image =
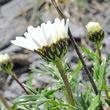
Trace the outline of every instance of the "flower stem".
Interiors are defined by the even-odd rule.
[[[73,106],[75,106],[75,102],[73,97],[70,85],[66,74],[64,70],[63,64],[62,63],[62,59],[57,62],[55,62],[56,66],[58,69],[62,78],[67,92],[69,103]],[[73,110],[75,109],[70,109]]]
[[[9,106],[7,102],[4,98],[2,94],[0,92],[0,98],[2,102],[8,110],[12,110],[10,106]]]
[[[100,45],[101,47],[100,43],[98,43],[96,44],[98,53],[99,59],[99,63],[101,66],[102,59],[101,58],[101,54]],[[104,90],[107,98],[110,99],[109,95],[108,94],[107,90]],[[104,82],[105,84],[106,86],[106,78]]]
[[[76,42],[74,38],[71,33],[70,29],[69,28],[68,32],[70,39],[70,40],[78,55],[80,60],[81,60],[82,64],[84,68],[85,72],[87,75],[91,83],[96,95],[98,94],[98,91],[96,86],[94,82],[91,74],[87,67],[87,66],[84,60],[83,59],[82,55]],[[58,8],[57,4],[55,0],[51,0],[58,13],[63,20],[63,18],[66,19],[66,18],[63,14],[59,7]]]
[[[72,45],[74,46],[74,47],[79,57],[79,58],[81,61],[84,68],[85,72],[87,75],[91,83],[93,88],[96,95],[98,94],[98,91],[94,81],[93,80],[92,75],[91,77],[90,71],[89,71],[85,62],[83,59],[82,55],[76,42],[74,38],[71,33],[70,28],[68,32]],[[58,13],[63,20],[63,18],[66,19],[66,17],[65,17],[60,9],[57,4],[55,0],[51,0]],[[104,110],[102,104],[100,104],[100,110]]]
[[[25,93],[29,95],[30,94],[25,88],[22,84],[12,72],[9,73],[12,77],[22,88],[25,92]]]
[[[100,43],[98,43],[96,44],[98,53],[99,59],[99,64],[101,65],[102,60],[101,59],[101,52],[100,47]]]

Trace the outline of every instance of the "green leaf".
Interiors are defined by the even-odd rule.
[[[98,96],[95,96],[91,103],[90,108],[89,106],[88,110],[97,110],[95,109],[99,106],[100,102],[100,95],[96,95]]]
[[[63,104],[60,100],[59,103],[55,100],[50,100],[52,101],[48,101],[52,104],[56,106],[52,109],[55,110],[60,107],[64,108],[62,107],[67,108],[67,110],[73,109],[77,110],[76,107],[73,106],[69,104]]]
[[[17,106],[15,105],[14,104],[11,108],[13,109],[11,110],[17,110]]]
[[[106,57],[105,57],[102,62],[101,64],[99,74],[100,72],[99,76],[100,75],[99,77],[98,84],[99,85],[98,90],[101,91],[103,86],[103,83],[105,76],[106,63]]]
[[[59,90],[57,88],[56,90],[52,90],[48,91],[45,93],[45,97],[49,97],[47,96],[51,95],[57,91]]]
[[[29,91],[35,94],[35,95],[39,93],[34,89],[31,87],[27,85],[23,84],[23,86],[25,86],[28,90]]]
[[[40,73],[42,75],[49,75],[53,77],[54,77],[59,80],[60,79],[61,81],[61,77],[58,70],[55,65],[51,62],[47,64],[41,63],[40,62],[41,66],[43,66],[47,71],[48,69],[48,72],[40,71],[42,70],[30,68],[31,71],[36,73]]]
[[[50,99],[48,99],[45,97],[41,95],[24,95],[26,96],[21,96],[13,100],[13,103],[19,105],[37,105],[38,106],[44,103],[49,100]]]
[[[24,105],[20,106],[18,106],[19,109],[26,110],[32,110],[32,109]]]
[[[105,99],[105,101],[110,107],[110,99]]]
[[[13,103],[16,104],[23,104],[29,102],[27,103],[32,102],[36,101],[39,96],[35,95],[24,95],[26,96],[21,96],[13,100]]]
[[[97,58],[99,58],[97,54],[93,54],[95,53],[91,51],[92,50],[87,49],[84,47],[80,47],[81,50],[87,54]]]
[[[110,55],[108,56],[107,57],[107,61],[110,60]]]
[[[36,101],[36,105],[39,106],[44,103],[50,100],[44,97],[39,97]]]
[[[73,75],[79,71],[80,69],[81,71],[82,65],[82,64],[80,60],[79,59],[78,66],[74,71],[72,74]]]
[[[78,94],[74,96],[75,100],[76,103],[79,108],[80,106],[80,110],[87,110],[88,108],[88,107],[82,94],[76,93]]]
[[[47,73],[38,69],[32,68],[30,68],[31,72],[39,73],[44,74],[46,75]]]
[[[100,77],[104,79],[104,74],[105,76],[104,72],[105,74],[106,62],[106,57],[105,57],[102,62],[101,64],[100,71]]]
[[[31,86],[33,77],[32,74],[30,74],[27,82],[29,86]]]

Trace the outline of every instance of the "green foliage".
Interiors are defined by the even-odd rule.
[[[47,109],[52,108],[54,110],[60,110],[61,108],[65,110],[71,110],[71,108],[75,108],[72,105],[68,104],[66,100],[64,102],[62,99],[55,95],[58,91],[62,91],[61,92],[63,96],[64,94],[67,99],[67,96],[64,84],[63,85],[62,79],[60,75],[58,70],[53,63],[46,63],[48,64],[41,63],[41,67],[42,66],[44,67],[46,71],[42,71],[38,69],[31,69],[33,68],[29,69],[33,72],[40,73],[42,78],[43,75],[49,75],[55,78],[57,80],[50,82],[50,84],[52,83],[56,83],[57,85],[58,86],[54,89],[48,90],[48,88],[49,84],[44,90],[37,91],[30,86],[28,85],[23,84],[26,89],[33,95],[29,95],[21,96],[13,100],[13,103],[17,105],[18,107],[23,109],[24,110],[37,109],[41,110],[40,109],[35,107],[40,107],[38,106],[43,105],[45,109],[45,110],[49,110]],[[78,84],[77,82],[78,74],[79,71],[82,67],[81,61],[80,60],[77,68],[76,68],[74,72],[69,72],[70,70],[70,66],[68,66],[65,61],[63,65],[65,66],[65,71],[68,72],[68,76],[70,84],[72,85],[72,89],[75,89]],[[33,105],[32,106],[30,109],[29,105]],[[72,82],[73,80],[77,83]],[[76,108],[76,109],[80,109],[78,108],[80,107]]]
[[[97,51],[95,52],[89,49],[85,49],[85,47],[81,47],[81,49],[84,53],[85,55],[86,53],[91,61],[92,66],[93,64],[93,78],[98,89],[98,93],[95,97],[94,95],[92,86],[87,84],[84,80],[78,81],[80,71],[82,68],[82,64],[80,60],[79,59],[78,65],[74,71],[71,71],[71,67],[66,61],[63,63],[64,69],[65,74],[66,74],[71,87],[72,92],[75,100],[76,107],[69,104],[68,97],[65,86],[63,82],[62,78],[56,66],[52,63],[47,62],[47,64],[43,63],[41,63],[42,68],[43,67],[45,71],[33,68],[30,68],[31,72],[33,72],[37,74],[39,73],[42,76],[47,75],[53,77],[55,80],[49,83],[43,90],[40,88],[36,91],[35,89],[31,87],[32,79],[33,78],[32,74],[30,74],[28,79],[27,84],[23,84],[23,85],[27,90],[30,94],[31,95],[26,95],[18,97],[17,98],[13,100],[14,105],[12,108],[13,110],[17,110],[19,108],[22,110],[41,110],[40,107],[42,105],[44,109],[45,110],[54,110],[95,110],[99,110],[99,106],[102,101],[101,96],[101,92],[108,89],[107,85],[105,83],[105,76],[107,73],[106,71],[108,58],[104,57],[100,65],[99,61],[100,59]],[[110,101],[107,97],[103,102],[104,104],[106,102],[109,106],[110,105]],[[51,83],[52,84],[56,84],[56,88],[55,86],[54,89],[50,88]],[[59,97],[60,96],[56,94],[60,94],[63,98]],[[82,88],[82,92],[81,90]]]
[[[72,74],[73,75],[78,73],[82,68],[82,64],[80,60],[79,59],[78,66],[74,71]]]
[[[105,99],[106,103],[110,106],[110,99]]]
[[[48,64],[41,63],[41,66],[45,68],[46,71],[47,69],[47,72],[37,69],[30,68],[31,71],[36,73],[40,73],[42,76],[45,75],[49,75],[59,80],[61,80],[61,77],[58,70],[54,64],[52,63],[46,63]]]
[[[99,58],[97,50],[96,52],[94,52],[88,49],[86,49],[83,47],[80,49],[86,54],[88,54],[89,58],[90,58],[93,65],[93,77],[95,82],[98,86],[98,95],[93,98],[92,101],[92,102],[89,108],[87,109],[90,110],[94,110],[99,109],[96,107],[98,107],[101,101],[100,97],[101,99],[101,94],[102,90],[107,90],[108,89],[106,84],[105,81],[105,75],[108,73],[106,72],[107,64],[108,57],[106,58],[105,56],[101,62],[101,65],[99,62],[100,58]],[[109,100],[107,99],[104,100],[108,103],[109,103]],[[102,46],[101,49],[99,50],[102,50]]]
[[[98,110],[98,107],[101,101],[100,96],[101,98],[101,92],[104,88],[104,80],[106,72],[107,63],[105,62],[107,61],[105,57],[103,60],[101,66],[100,66],[98,62],[99,58],[96,51],[96,53],[95,53],[89,50],[87,50],[83,47],[80,49],[86,54],[88,54],[91,60],[93,65],[94,79],[95,79],[97,84],[98,84],[98,88],[99,92],[97,96],[93,96],[92,93],[93,91],[92,86],[87,86],[89,85],[85,82],[84,81],[80,82],[77,81],[79,76],[78,72],[79,74],[80,69],[82,69],[82,64],[80,60],[78,63],[78,65],[74,71],[75,72],[70,72],[70,67],[66,62],[65,60],[64,64],[65,70],[68,74],[67,74],[69,82],[71,86],[72,91],[74,94],[74,98],[77,106],[76,107],[76,108],[72,106],[67,102],[68,100],[65,87],[63,83],[62,79],[57,68],[56,67],[53,63],[46,63],[48,64],[41,63],[41,66],[47,71],[44,71],[37,69],[30,68],[31,71],[37,74],[38,73],[40,73],[42,78],[43,75],[49,75],[55,78],[57,80],[50,82],[50,84],[43,90],[40,89],[37,91],[34,89],[29,85],[27,85],[23,84],[32,95],[29,95],[21,96],[17,98],[13,101],[18,107],[23,109],[24,110],[31,110],[29,109],[36,110],[40,110],[39,106],[42,105],[44,106],[45,110],[47,110],[50,108],[53,110],[58,110],[62,109],[66,110],[70,110],[73,108],[76,110]],[[57,85],[58,86],[54,89],[48,90],[49,85],[53,83],[56,83]],[[59,91],[61,95],[64,95],[66,99],[65,101],[64,101],[55,94]],[[79,85],[81,86],[79,87],[85,88],[85,92],[84,90],[83,93],[78,90]],[[32,105],[32,107],[28,106],[31,105]],[[109,100],[105,101],[108,102],[108,101]]]
[[[106,72],[105,72],[107,64],[106,66],[106,58],[104,58],[100,67],[100,69],[99,74],[100,72],[99,77],[99,81],[98,82],[99,86],[98,90],[101,91],[104,83],[105,77]]]
[[[28,78],[27,84],[30,86],[31,86],[33,77],[31,73]]]
[[[91,59],[93,59],[95,57],[98,59],[99,58],[98,55],[91,50],[90,49],[86,49],[84,46],[79,48],[85,53],[88,54]]]
[[[88,109],[89,110],[97,110],[95,109],[99,106],[100,102],[100,95],[98,95],[94,97],[90,106]]]

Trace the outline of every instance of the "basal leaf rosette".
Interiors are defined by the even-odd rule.
[[[100,43],[104,38],[104,32],[101,27],[99,23],[95,22],[89,22],[86,26],[87,32],[87,36],[90,41],[96,43]]]
[[[24,33],[24,36],[26,37],[16,37],[16,40],[12,40],[11,43],[33,51],[39,54],[41,57],[47,61],[52,62],[56,62],[60,59],[62,59],[67,52],[68,51],[67,47],[68,43],[67,44],[68,28],[69,20],[67,19],[65,24],[65,22],[63,18],[61,21],[57,18],[56,18],[53,24],[49,21],[45,24],[46,23],[42,23],[40,27],[39,25],[37,28],[32,27],[34,26],[29,26],[27,30],[29,32]]]
[[[5,72],[10,73],[13,68],[13,63],[9,55],[7,54],[3,54],[5,55],[0,55],[0,68]]]

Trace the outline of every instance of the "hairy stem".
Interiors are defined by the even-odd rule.
[[[100,47],[100,43],[98,43],[96,44],[98,53],[99,59],[99,64],[101,65],[102,60],[101,59],[101,52]]]
[[[10,106],[9,106],[7,102],[4,98],[2,94],[0,92],[0,98],[5,107],[9,110],[12,110]]]
[[[69,103],[73,106],[75,106],[75,102],[73,97],[70,85],[66,74],[64,70],[63,63],[62,65],[62,60],[57,61],[59,62],[55,62],[56,66],[58,69],[62,78],[67,92]],[[73,110],[75,109],[70,109]]]

